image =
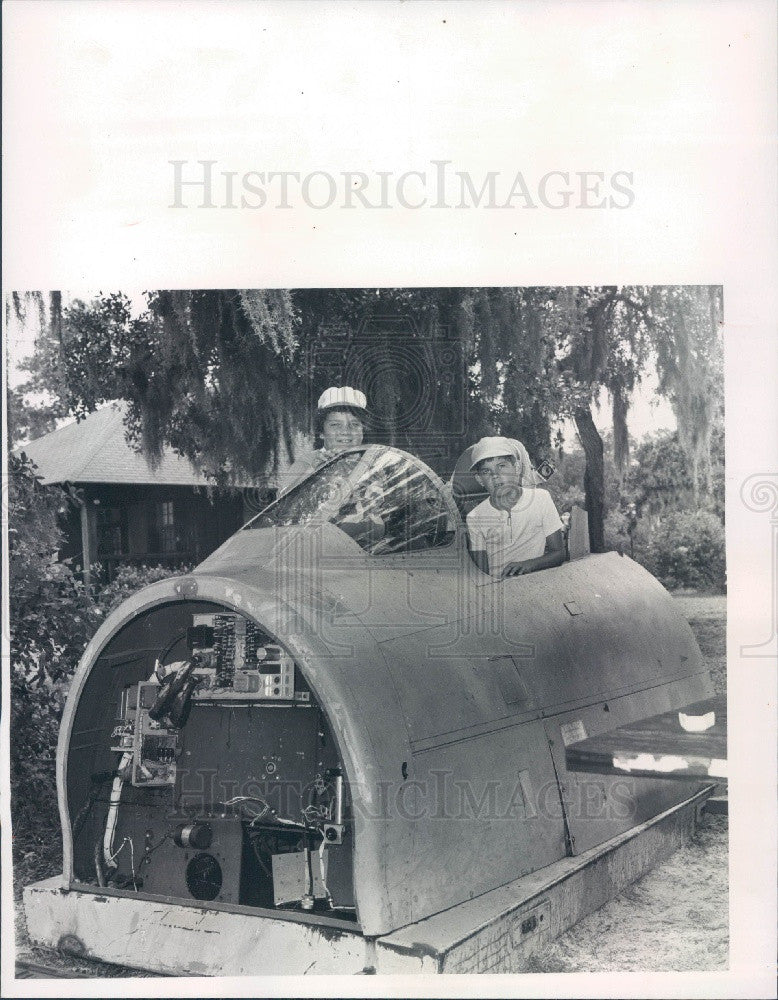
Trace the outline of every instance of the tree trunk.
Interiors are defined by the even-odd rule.
[[[575,410],[574,419],[586,458],[584,481],[590,540],[591,552],[601,552],[605,551],[604,534],[605,500],[603,446],[602,438],[597,430],[589,407],[580,407]]]

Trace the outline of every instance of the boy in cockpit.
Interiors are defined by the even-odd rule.
[[[466,516],[472,558],[484,573],[503,578],[520,575],[560,565],[564,560],[563,526],[551,496],[546,490],[522,485],[522,461],[518,449],[505,437],[484,437],[474,446],[471,458],[471,469],[489,496]]]

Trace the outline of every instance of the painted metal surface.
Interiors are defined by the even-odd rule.
[[[68,787],[82,778],[68,773],[73,737],[87,741],[90,712],[101,715],[99,674],[133,667],[108,664],[102,654],[108,642],[147,613],[208,605],[242,612],[277,638],[294,658],[327,716],[346,771],[353,806],[354,889],[360,926],[366,935],[386,934],[605,841],[680,801],[684,792],[657,779],[632,779],[629,794],[606,784],[598,801],[604,779],[567,774],[564,743],[696,700],[711,690],[695,638],[658,582],[634,562],[617,554],[591,555],[557,568],[501,582],[480,574],[467,555],[463,526],[460,520],[448,547],[372,557],[333,524],[241,530],[182,582],[162,581],[132,597],[106,621],[84,654],[66,707],[57,756],[67,884],[74,874]]]
[[[576,857],[568,857],[438,915],[414,923],[376,940],[375,968],[378,973],[503,973],[528,971],[528,960],[570,927],[614,897],[690,839],[696,830],[697,813],[713,786],[709,786],[657,816]]]

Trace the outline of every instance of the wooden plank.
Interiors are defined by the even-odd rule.
[[[606,733],[571,744],[566,749],[567,770],[615,775],[656,776],[676,779],[697,781],[711,777],[722,779],[727,778],[727,714],[725,697],[716,697],[634,722]],[[682,724],[679,716],[683,715],[693,723],[713,714],[713,725],[701,732],[689,731]]]
[[[26,886],[23,896],[29,936],[32,944],[59,948],[66,936],[69,950],[86,959],[108,962],[130,968],[176,976],[355,974],[365,966],[365,940],[355,926],[332,928],[312,915],[308,922],[283,918],[283,911],[250,912],[256,908],[216,906],[212,903],[185,904],[141,897],[140,893],[118,893],[90,886],[88,891],[63,891],[61,876]]]
[[[15,978],[20,979],[40,979],[61,978],[65,979],[76,978],[90,978],[89,974],[55,966],[50,966],[22,958],[17,958],[15,965]],[[94,975],[100,975],[97,966]]]

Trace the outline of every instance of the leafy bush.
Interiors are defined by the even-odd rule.
[[[714,422],[711,433],[711,460],[709,485],[701,472],[698,491],[695,495],[689,462],[680,443],[678,431],[662,431],[644,439],[635,451],[635,459],[628,473],[626,488],[640,515],[662,515],[686,509],[707,509],[724,522],[724,429],[723,418],[720,414]]]
[[[710,511],[700,510],[692,512],[681,512],[667,515],[651,530],[645,531],[642,526],[636,537],[636,557],[670,589],[683,587],[707,590],[724,591],[726,587],[725,536],[722,522]]]
[[[14,824],[14,843],[18,854],[58,845],[59,822],[56,796],[55,763],[59,724],[70,680],[85,647],[106,614],[137,589],[159,579],[186,571],[155,566],[121,567],[112,583],[90,595],[66,561],[58,561],[58,551],[64,539],[59,520],[78,499],[74,491],[57,486],[43,486],[29,458],[9,455],[9,586],[11,674],[11,796]]]
[[[616,550],[627,554],[631,552],[630,528],[632,524],[629,513],[617,507],[607,511],[604,524],[604,533],[606,550]]]
[[[135,592],[157,581],[174,576],[187,574],[194,567],[187,565],[180,565],[173,569],[169,566],[152,564],[122,564],[117,566],[112,580],[94,591],[95,602],[102,615],[106,616],[110,613]],[[95,572],[99,578],[99,566]]]
[[[12,796],[17,836],[24,830],[37,841],[57,826],[56,795],[54,789],[54,763],[59,720],[69,679],[83,649],[100,620],[83,586],[66,563],[58,561],[58,551],[63,539],[58,520],[75,500],[73,492],[59,487],[43,487],[29,458],[10,455],[9,460],[9,571],[11,680],[11,768]]]

